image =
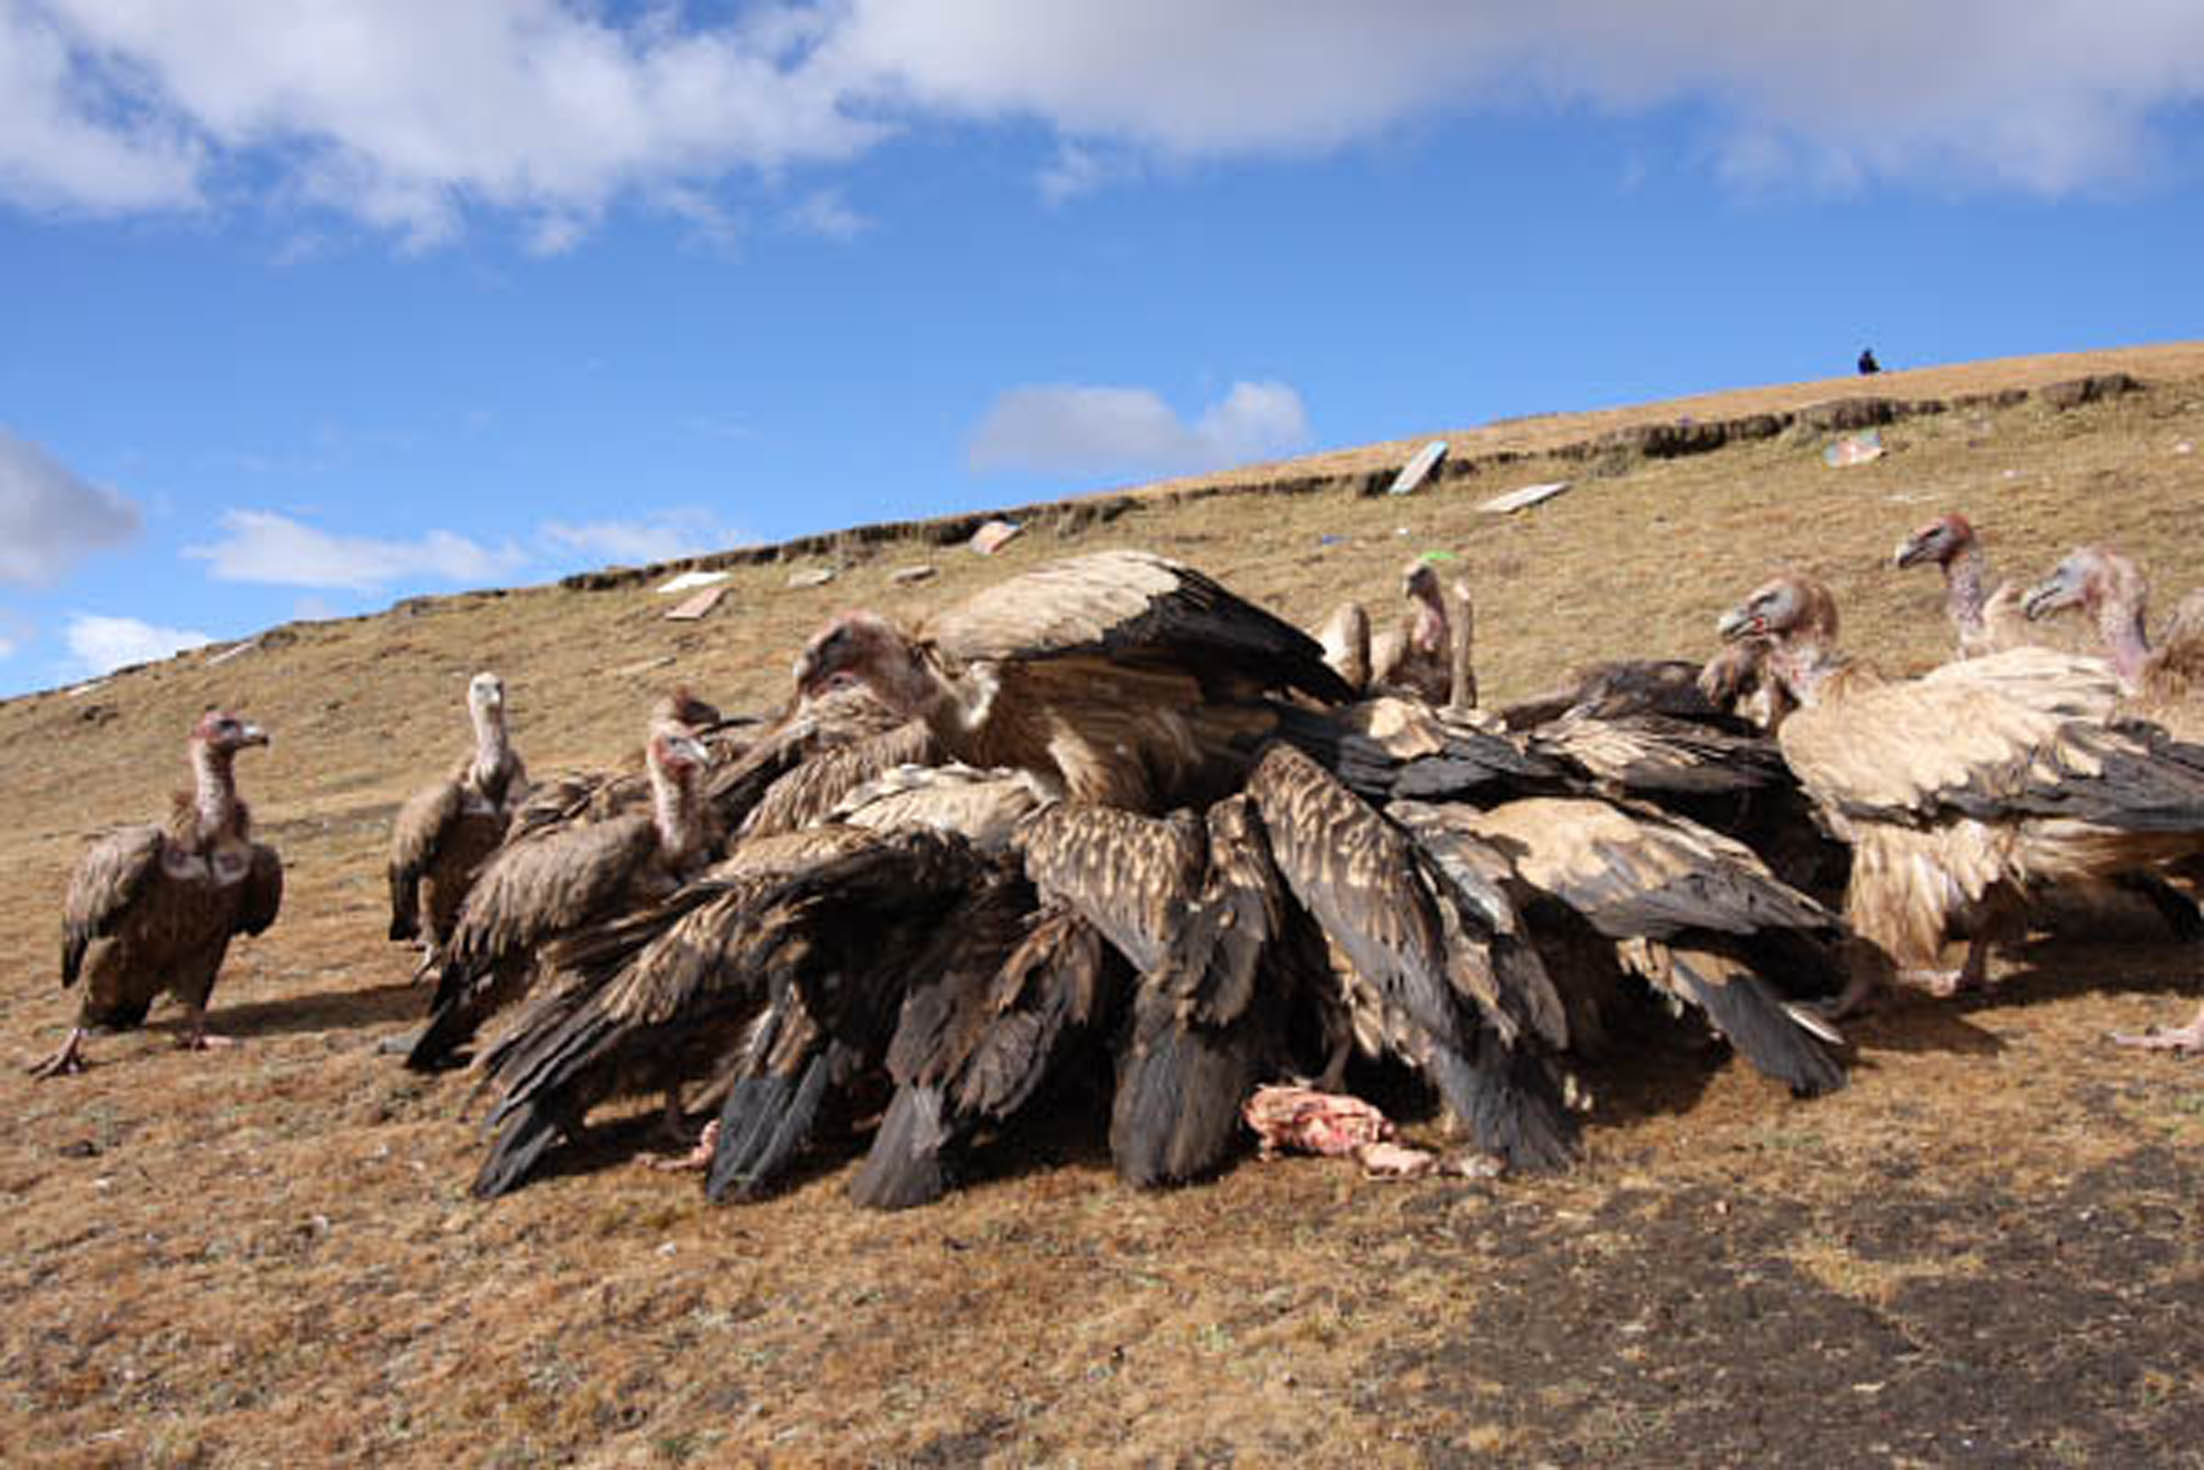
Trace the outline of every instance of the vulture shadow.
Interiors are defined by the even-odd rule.
[[[1994,1056],[2006,1049],[2002,1038],[1967,1019],[1970,1012],[1996,1004],[1995,996],[1967,996],[1945,999],[1917,992],[1889,989],[1875,1002],[1876,1009],[1834,1023],[1850,1043],[1855,1055],[1849,1070],[1873,1065],[1866,1052],[1887,1052],[1903,1054],[1943,1053],[1964,1056]]]
[[[2122,937],[2095,941],[2072,936],[2048,936],[2029,941],[1991,991],[1964,998],[1970,1009],[2020,1009],[2088,995],[2194,995],[2204,970],[2204,946],[2159,938]]]
[[[209,1025],[217,1033],[241,1039],[353,1029],[419,1020],[428,1010],[430,988],[400,981],[363,990],[317,992],[211,1010]],[[173,1031],[181,1022],[163,1023]]]

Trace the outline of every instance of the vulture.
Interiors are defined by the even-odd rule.
[[[483,868],[439,957],[438,982],[428,1025],[410,1049],[406,1065],[423,1071],[448,1065],[485,1019],[525,994],[535,973],[536,948],[561,935],[663,897],[702,864],[708,849],[701,785],[708,754],[685,725],[662,717],[653,719],[644,755],[653,800],[647,811],[624,811],[587,823],[557,823],[535,833],[516,832]]]
[[[590,1108],[617,1097],[663,1091],[669,1119],[678,1119],[680,1089],[697,1080],[746,1091],[733,1122],[769,1104],[782,1124],[794,1094],[774,1095],[771,1069],[811,1060],[790,1039],[818,1040],[817,1017],[840,1013],[774,967],[801,968],[826,951],[868,964],[872,1043],[843,1058],[838,1087],[879,1061],[883,1012],[898,1003],[893,985],[917,986],[928,944],[974,938],[986,925],[895,933],[886,927],[899,906],[911,902],[936,915],[957,902],[957,883],[977,884],[992,871],[984,855],[1006,853],[1014,825],[1041,800],[1029,778],[953,768],[896,770],[845,799],[833,822],[745,839],[723,860],[657,904],[577,931],[549,946],[544,962],[548,977],[483,1059],[486,1077],[503,1094],[490,1120],[499,1133],[475,1186],[486,1197],[517,1187],[560,1139],[578,1137]],[[752,1192],[761,1191],[799,1152],[810,1122],[788,1131],[774,1158],[748,1160]],[[895,837],[918,830],[967,847],[927,870]],[[907,896],[887,882],[899,873],[913,885]],[[945,962],[971,965],[951,947],[940,950]]]
[[[1893,560],[1898,569],[1931,564],[1938,566],[1944,578],[1946,615],[1956,639],[1958,657],[1965,659],[2036,643],[2021,605],[2020,589],[2011,582],[2000,582],[1990,590],[1988,563],[1975,530],[1966,516],[1950,512],[1916,529],[1897,546]]]
[[[2192,592],[2179,603],[2155,649],[2146,635],[2147,587],[2139,568],[2130,559],[2100,547],[2083,547],[2065,557],[2049,576],[2029,589],[2023,600],[2027,617],[2036,620],[2070,608],[2079,609],[2095,627],[2126,691],[2123,711],[2162,727],[2177,740],[2194,743],[2204,739],[2204,593]],[[2189,1052],[2204,1051],[2204,1007],[2185,1026],[2114,1035],[2121,1045]]]
[[[861,684],[849,683],[793,700],[738,759],[716,765],[706,785],[707,802],[724,831],[749,835],[792,830],[828,807],[851,785],[903,761],[931,762],[937,754],[923,735],[924,725],[890,709]],[[866,754],[843,757],[808,773],[805,768],[828,753],[854,746],[865,746]]]
[[[1784,756],[1831,830],[1854,849],[1844,913],[1854,932],[1886,955],[1901,979],[1943,994],[1984,981],[1990,932],[2038,885],[2143,873],[2204,848],[2204,770],[2167,750],[2158,732],[2114,722],[2117,685],[2103,661],[2026,647],[1942,666],[1921,679],[1893,683],[1836,653],[1836,607],[1825,586],[1801,575],[1783,575],[1767,583],[1719,620],[1723,637],[1767,639],[1766,669],[1800,705],[1777,733]],[[1971,930],[1967,960],[1957,972],[1939,968],[1942,943],[1955,919]],[[1878,979],[1865,967],[1855,971],[1837,1013],[1863,1001]]]
[[[845,613],[816,633],[794,668],[799,695],[812,698],[846,684],[862,684],[896,714],[923,719],[946,756],[978,766],[1026,769],[1068,797],[1152,814],[1229,795],[1277,721],[1276,694],[1296,693],[1326,704],[1347,702],[1354,692],[1324,661],[1317,641],[1193,569],[1143,551],[1102,552],[1055,563],[988,588],[906,632],[869,611]]]
[[[446,779],[419,790],[402,805],[394,821],[388,869],[392,914],[389,936],[393,941],[419,938],[431,958],[448,938],[460,906],[479,869],[502,840],[508,821],[527,793],[524,764],[510,745],[505,720],[505,688],[496,673],[476,673],[468,687],[468,706],[475,734],[475,749]],[[425,957],[422,974],[432,961]]]
[[[78,1018],[61,1049],[32,1070],[41,1078],[82,1070],[83,1037],[91,1027],[126,1029],[141,1024],[154,999],[165,991],[175,997],[185,1012],[179,1043],[189,1050],[223,1044],[205,1032],[205,1006],[233,934],[259,935],[278,917],[283,887],[282,863],[272,846],[252,841],[249,807],[237,794],[233,765],[238,750],[270,743],[266,731],[227,712],[211,709],[196,723],[187,746],[196,790],[177,795],[167,824],[125,827],[98,840],[79,861],[63,902],[61,973],[64,987],[85,982]]]
[[[1410,606],[1396,625],[1374,631],[1368,613],[1359,602],[1345,602],[1335,609],[1320,634],[1326,662],[1357,692],[1395,694],[1439,705],[1457,701],[1464,709],[1476,705],[1474,675],[1461,664],[1473,636],[1474,607],[1466,583],[1457,580],[1451,588],[1451,609],[1434,564],[1418,558],[1403,573],[1402,593]]]
[[[507,828],[506,843],[535,839],[556,830],[576,827],[649,808],[655,798],[645,752],[639,750],[631,755],[624,769],[562,772],[531,788],[513,812]],[[715,771],[739,762],[740,757],[723,758],[715,754],[723,727],[742,723],[743,717],[727,720],[716,707],[682,685],[654,703],[648,715],[647,729],[678,726],[701,743]],[[717,829],[707,822],[708,837],[716,839]]]
[[[1833,943],[1840,928],[1838,918],[1813,899],[1781,882],[1749,848],[1713,830],[1657,809],[1576,798],[1525,798],[1485,811],[1397,802],[1388,813],[1429,846],[1470,837],[1503,858],[1534,942],[1582,926],[1612,946],[1612,970],[1635,975],[1674,1003],[1695,1007],[1753,1066],[1806,1097],[1840,1088],[1844,1072],[1823,1045],[1839,1040],[1825,1024],[1792,1002],[1793,992],[1832,996],[1841,986]],[[1569,985],[1572,948],[1541,952],[1557,984]]]
[[[2193,592],[2179,603],[2155,649],[2147,637],[2147,585],[2141,571],[2130,559],[2100,547],[2083,547],[2066,556],[2048,577],[2027,590],[2023,602],[2027,618],[2040,619],[2069,608],[2080,610],[2094,626],[2119,677],[2124,695],[2123,712],[2159,725],[2178,740],[2204,743],[2204,592]]]

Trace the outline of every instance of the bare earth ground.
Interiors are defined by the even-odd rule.
[[[2000,965],[2000,992],[1975,1006],[1913,1005],[1859,1024],[1852,1087],[1799,1104],[1679,1029],[1591,1074],[1601,1093],[1582,1168],[1562,1180],[1384,1184],[1323,1162],[1244,1163],[1210,1186],[1141,1196],[1113,1181],[1092,1098],[982,1154],[980,1178],[943,1204],[901,1216],[860,1215],[842,1200],[843,1156],[773,1203],[715,1210],[688,1181],[605,1160],[484,1207],[464,1193],[480,1151],[463,1077],[414,1078],[373,1047],[421,1011],[407,956],[383,941],[382,844],[395,803],[464,745],[463,681],[478,666],[504,672],[533,769],[621,760],[650,695],[678,675],[730,708],[769,708],[801,636],[826,613],[858,601],[912,613],[1055,555],[1128,543],[1175,553],[1306,622],[1349,591],[1382,601],[1409,553],[1451,549],[1476,587],[1487,698],[1526,695],[1581,658],[1708,652],[1714,615],[1778,561],[1797,561],[1837,584],[1851,646],[1905,668],[1941,651],[1934,580],[1882,566],[1903,531],[1945,507],[1972,513],[2005,573],[2032,578],[2075,542],[2102,538],[2140,555],[2170,600],[2204,578],[2189,524],[2204,477],[2204,348],[2180,347],[1965,367],[1655,406],[1636,420],[1735,415],[1861,392],[1952,397],[2124,368],[2145,389],[2060,412],[2040,395],[1889,424],[1880,463],[1828,470],[1805,427],[1687,457],[1537,458],[1630,415],[1504,425],[1534,457],[1400,501],[1321,493],[1160,503],[1070,535],[1035,530],[992,561],[921,543],[852,549],[832,587],[787,590],[788,564],[738,568],[728,603],[701,625],[668,624],[647,587],[471,594],[350,621],[293,626],[220,665],[192,653],[85,690],[0,703],[6,791],[0,1029],[22,1060],[55,1045],[75,1002],[54,983],[58,900],[84,838],[106,823],[151,818],[182,778],[179,735],[209,700],[265,719],[278,743],[244,758],[242,781],[290,870],[283,920],[233,951],[213,1011],[239,1051],[180,1056],[166,1028],[94,1041],[89,1075],[43,1084],[0,1072],[0,1458],[9,1464],[680,1463],[1527,1465],[2200,1464],[2203,1070],[2110,1049],[2105,1031],[2185,1018],[2199,988],[2195,958],[2144,931],[2041,937]],[[1473,502],[1516,485],[1566,477],[1574,489],[1497,523]],[[943,568],[933,584],[892,590],[888,573],[921,560]]]

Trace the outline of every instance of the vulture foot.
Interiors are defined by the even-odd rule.
[[[80,1074],[88,1068],[82,1053],[82,1042],[84,1034],[82,1028],[73,1028],[63,1046],[51,1056],[28,1068],[29,1075],[41,1080],[64,1075]]]
[[[1833,1022],[1866,1014],[1874,1010],[1882,992],[1882,985],[1874,974],[1855,972],[1850,976],[1843,991],[1834,998],[1804,1003],[1804,1007],[1827,1021]]]
[[[2113,1033],[2110,1039],[2118,1045],[2146,1050],[2170,1050],[2186,1055],[2204,1053],[2204,1009],[2200,1009],[2197,1015],[2185,1026],[2167,1029],[2153,1027],[2142,1033]]]
[[[720,1128],[719,1120],[715,1118],[708,1122],[690,1150],[679,1157],[650,1160],[647,1167],[662,1172],[690,1172],[707,1170],[717,1147]]]
[[[242,1045],[239,1039],[210,1033],[206,1029],[203,1014],[195,1013],[188,1016],[177,1041],[177,1049],[187,1051],[206,1051],[231,1049]]]

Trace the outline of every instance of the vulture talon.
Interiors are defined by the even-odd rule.
[[[2187,1025],[2174,1028],[2162,1028],[2153,1026],[2143,1033],[2111,1033],[2110,1039],[2115,1045],[2147,1051],[2172,1051],[2184,1056],[2190,1056],[2204,1051],[2204,1007]]]
[[[66,1075],[78,1075],[88,1070],[88,1065],[82,1054],[83,1029],[74,1028],[60,1050],[25,1069],[30,1077],[41,1080]]]

